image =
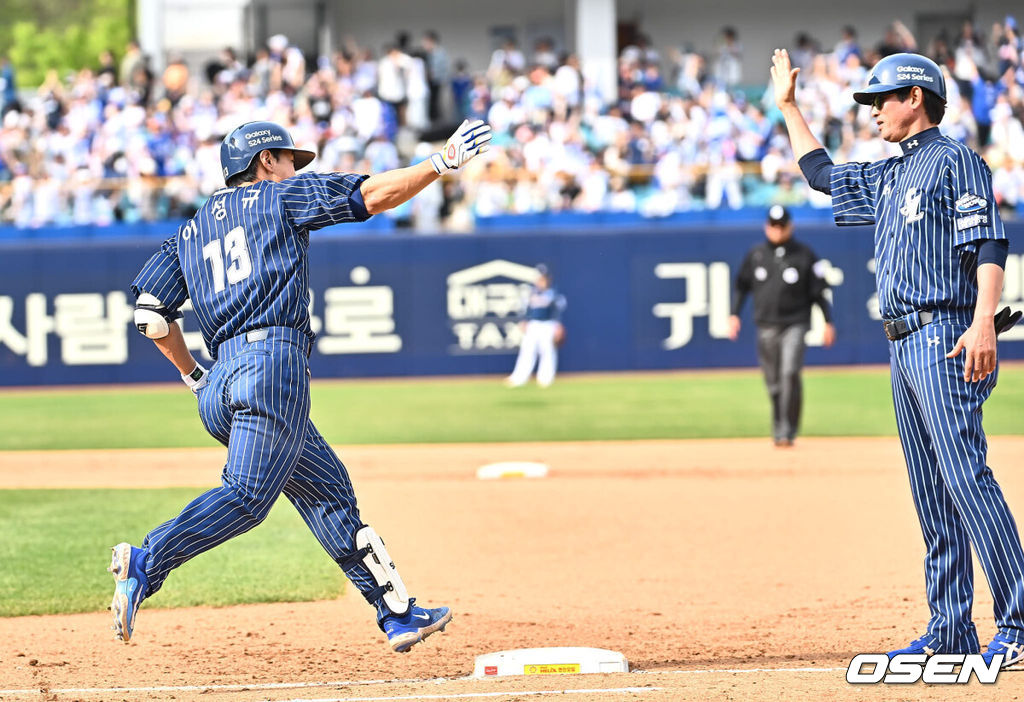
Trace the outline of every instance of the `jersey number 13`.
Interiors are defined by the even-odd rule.
[[[225,281],[229,284],[236,284],[248,277],[252,272],[252,263],[245,236],[245,230],[241,227],[235,227],[226,234],[223,240],[217,239],[211,241],[202,248],[204,259],[210,262],[212,269],[212,278],[215,292],[221,292],[226,288]]]

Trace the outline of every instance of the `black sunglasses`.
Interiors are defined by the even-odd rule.
[[[887,100],[891,96],[895,96],[901,103],[909,97],[911,89],[905,89],[907,88],[895,91],[876,94],[871,102],[871,106],[875,109],[880,111]]]

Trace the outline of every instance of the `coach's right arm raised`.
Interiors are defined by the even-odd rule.
[[[796,102],[795,93],[797,76],[801,68],[793,68],[787,49],[775,49],[772,59],[771,73],[776,103],[784,118],[794,154],[805,177],[811,187],[829,195],[832,162],[823,146],[811,131]]]

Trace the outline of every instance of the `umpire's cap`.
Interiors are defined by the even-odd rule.
[[[768,210],[767,221],[768,224],[786,227],[791,221],[791,215],[788,209],[781,205],[774,205]]]
[[[891,92],[909,87],[918,86],[937,95],[946,102],[946,88],[943,75],[938,65],[927,57],[912,53],[898,53],[883,58],[873,68],[868,77],[867,86],[853,95],[855,101],[861,104],[871,105],[876,94]]]
[[[298,170],[308,165],[315,157],[315,152],[296,148],[291,136],[285,128],[275,123],[267,121],[255,121],[243,124],[235,129],[224,138],[221,147],[220,157],[223,174],[226,182],[232,177],[247,170],[255,157],[264,149],[287,149],[293,151],[295,169]]]

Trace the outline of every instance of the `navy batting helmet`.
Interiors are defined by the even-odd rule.
[[[314,152],[296,148],[291,136],[286,129],[276,123],[265,121],[256,121],[243,124],[235,129],[224,138],[221,146],[220,159],[225,181],[238,174],[245,172],[260,152],[266,149],[287,149],[293,151],[295,169],[299,170],[309,164],[316,157]]]
[[[869,75],[866,87],[853,95],[856,102],[867,105],[872,104],[875,95],[894,91],[909,87],[918,86],[937,95],[946,102],[946,90],[944,78],[940,68],[936,63],[924,56],[912,53],[898,53],[883,58],[874,67]]]

